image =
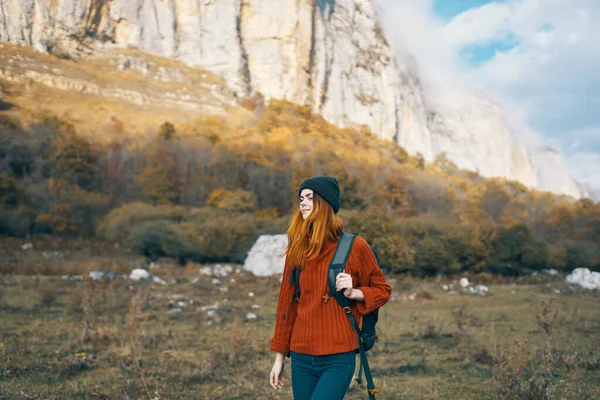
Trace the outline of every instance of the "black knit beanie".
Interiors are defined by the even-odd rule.
[[[333,209],[334,213],[338,212],[340,204],[340,192],[338,180],[336,178],[328,176],[316,176],[303,181],[299,189],[299,196],[303,189],[311,189],[326,201]]]

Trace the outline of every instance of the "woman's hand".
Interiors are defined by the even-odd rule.
[[[336,291],[343,291],[344,296],[350,298],[352,294],[353,288],[353,284],[351,275],[343,272],[336,275]]]
[[[272,387],[276,390],[282,389],[284,385],[284,380],[283,376],[285,355],[278,353],[270,373],[270,383]]]

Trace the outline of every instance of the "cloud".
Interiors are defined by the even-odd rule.
[[[460,47],[468,45],[492,43],[509,37],[510,28],[509,24],[511,13],[511,6],[506,3],[489,3],[477,8],[472,8],[460,14],[443,27],[443,32],[449,41],[453,43],[455,47]]]
[[[493,2],[466,10],[449,21],[444,21],[435,14],[432,1],[412,0],[374,0],[388,37],[395,38],[397,47],[412,54],[418,63],[421,76],[426,83],[437,88],[467,85],[491,94],[507,111],[511,120],[528,132],[527,139],[533,145],[545,143],[555,146],[563,155],[573,176],[578,180],[600,186],[600,152],[600,72],[600,23],[600,2],[585,0],[511,0],[504,2]],[[478,47],[490,50],[489,46],[493,46],[490,59],[474,63],[465,58],[465,51]],[[579,139],[580,145],[572,146]]]

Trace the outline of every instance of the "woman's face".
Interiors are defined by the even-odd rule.
[[[301,193],[299,198],[300,202],[300,210],[302,214],[303,219],[306,219],[312,211],[313,207],[313,191],[310,189],[303,189]]]

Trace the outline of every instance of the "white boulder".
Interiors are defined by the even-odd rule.
[[[284,259],[283,255],[287,246],[288,240],[285,234],[277,235],[261,235],[251,249],[244,263],[244,269],[250,271],[257,276],[270,276],[283,273],[284,265]]]
[[[592,272],[586,268],[576,268],[566,277],[566,282],[578,285],[584,288],[594,290],[592,289],[600,290],[600,273],[596,272]]]

